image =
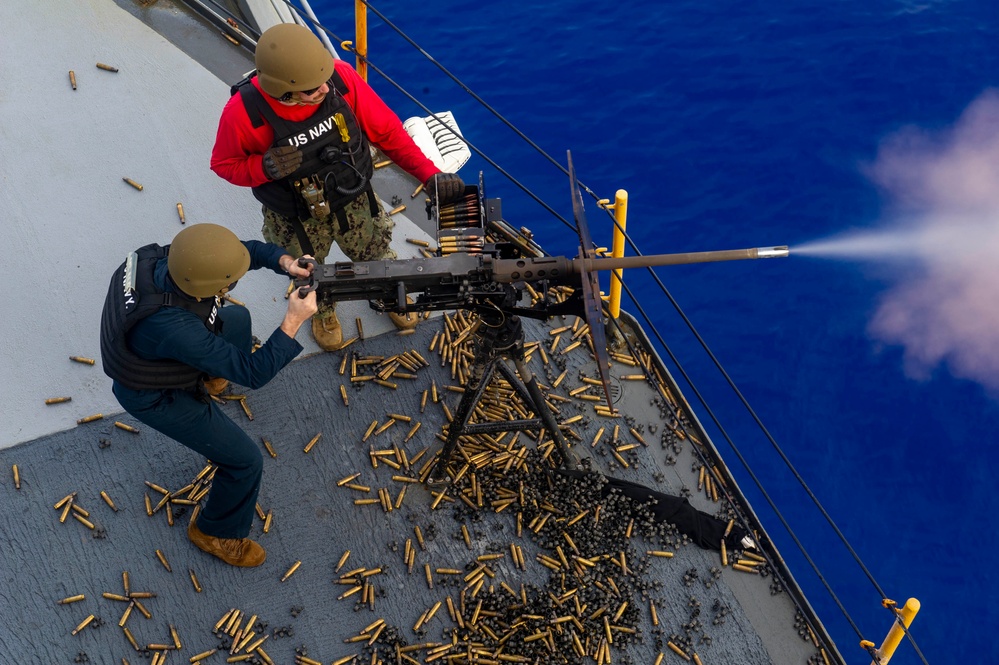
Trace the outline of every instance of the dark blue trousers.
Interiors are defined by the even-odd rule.
[[[259,448],[242,429],[226,416],[214,401],[201,402],[192,391],[176,390],[131,390],[115,382],[113,391],[122,407],[136,419],[200,454],[218,466],[205,504],[198,519],[198,527],[206,534],[221,538],[243,538],[249,534],[262,475],[262,456]],[[250,315],[246,308],[229,304],[218,311],[223,321],[222,338],[249,353],[252,342]]]

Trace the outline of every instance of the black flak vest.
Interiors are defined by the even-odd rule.
[[[323,181],[325,195],[331,213],[337,213],[367,190],[373,214],[378,214],[378,205],[370,186],[373,167],[369,143],[359,126],[355,115],[343,96],[347,89],[341,77],[335,72],[328,82],[330,90],[317,112],[303,122],[292,122],[279,117],[248,78],[232,87],[233,92],[240,94],[253,127],[260,127],[264,121],[275,131],[272,146],[294,145],[304,153],[300,168],[284,179],[270,182],[252,188],[254,196],[266,207],[284,216],[297,220],[307,219],[311,216],[305,203],[292,187],[293,180],[316,175]],[[339,113],[343,118],[350,139],[344,143],[333,118]]]
[[[178,294],[164,292],[155,285],[152,277],[157,262],[168,255],[169,247],[150,244],[137,250],[130,258],[134,260],[134,288],[129,288],[128,261],[121,264],[112,276],[101,317],[100,346],[104,372],[114,380],[133,390],[164,389],[180,389],[191,390],[198,387],[205,373],[189,365],[171,359],[149,360],[141,357],[130,350],[126,342],[128,333],[135,324],[164,307],[180,307],[197,315],[214,334],[221,333],[221,322],[218,313],[219,302],[216,298],[199,301],[189,300]]]

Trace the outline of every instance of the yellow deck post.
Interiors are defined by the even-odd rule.
[[[355,36],[356,42],[355,49],[356,64],[355,66],[358,73],[364,81],[368,80],[366,59],[367,55],[367,25],[366,14],[367,6],[363,0],[355,0]]]
[[[880,659],[880,665],[887,665],[904,636],[905,632],[901,626],[895,621],[881,646],[877,651]],[[920,608],[920,602],[914,598],[909,598],[903,607],[898,612],[898,617],[906,629],[910,626]],[[872,661],[872,665],[877,665]]]
[[[616,223],[613,233],[612,250],[612,257],[620,258],[624,256],[625,244],[625,235],[627,212],[628,194],[626,190],[620,189],[615,192],[614,214]],[[610,282],[610,300],[609,309],[611,316],[615,319],[619,317],[623,274],[623,269],[616,269],[612,271]]]

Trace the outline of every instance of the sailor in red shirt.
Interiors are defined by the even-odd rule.
[[[335,59],[308,28],[294,24],[278,24],[265,31],[258,41],[255,60],[257,74],[237,84],[222,113],[211,160],[212,171],[235,185],[250,187],[263,206],[263,238],[298,255],[310,254],[323,263],[334,241],[352,262],[397,258],[389,244],[394,223],[379,204],[370,184],[373,167],[371,144],[422,183],[443,205],[463,195],[464,184],[458,175],[441,172],[414,143],[397,117],[348,63]],[[343,339],[333,300],[320,296],[319,311],[311,325],[318,346],[329,351],[342,347]],[[410,328],[416,325],[415,315],[389,314],[398,328]]]

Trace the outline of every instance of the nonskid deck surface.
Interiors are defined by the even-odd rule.
[[[204,486],[206,461],[122,413],[1,451],[0,462],[8,471],[17,463],[21,489],[15,489],[10,473],[0,485],[0,558],[2,562],[0,662],[140,663],[163,652],[167,663],[180,663],[216,648],[202,663],[225,663],[234,639],[214,632],[219,620],[234,633],[254,617],[253,638],[236,641],[238,655],[266,635],[258,647],[275,663],[295,663],[296,654],[325,664],[356,654],[358,662],[581,662],[574,653],[582,648],[589,663],[609,636],[609,662],[684,662],[668,643],[705,663],[805,662],[819,657],[812,643],[797,636],[794,608],[773,577],[722,568],[719,553],[700,549],[665,527],[651,530],[639,518],[631,529],[608,500],[599,519],[584,490],[552,491],[546,486],[532,435],[495,434],[487,444],[465,441],[464,454],[475,458],[443,499],[415,480],[442,444],[437,435],[462,396],[453,389],[462,383],[439,354],[450,316],[424,322],[409,337],[390,334],[356,342],[340,353],[319,354],[295,362],[259,391],[233,387],[224,411],[260,442],[266,466],[252,536],[267,548],[268,560],[257,569],[234,569],[192,547],[184,532],[193,507],[187,500]],[[615,361],[611,373],[623,418],[599,418],[581,394],[596,394],[594,386],[572,396],[596,370],[585,344],[567,352],[575,316],[546,325],[525,320],[525,342],[538,342],[529,362],[542,385],[550,387],[549,399],[570,423],[572,448],[605,473],[677,494],[690,494],[695,507],[727,517],[729,512],[697,490],[699,463],[690,455],[690,442],[670,435],[660,415],[664,400],[646,381],[623,379],[642,370]],[[351,380],[351,376],[385,374],[385,359],[408,352],[405,363],[383,382]],[[503,391],[485,395],[482,416],[514,403]],[[154,593],[131,604],[122,579],[127,572],[130,593]],[[554,350],[552,330],[569,325]],[[244,662],[267,662],[259,652]],[[672,551],[672,558],[647,553]]]

